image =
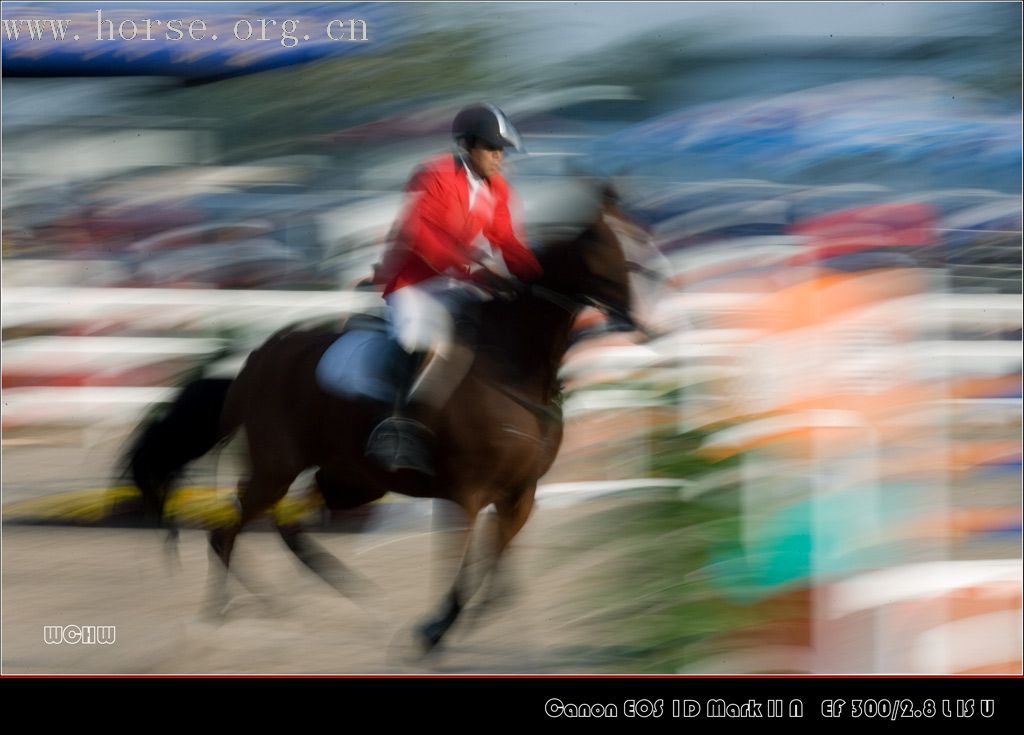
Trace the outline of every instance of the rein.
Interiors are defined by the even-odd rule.
[[[529,292],[533,295],[547,301],[563,309],[571,315],[574,315],[582,308],[589,305],[603,311],[607,311],[608,307],[603,303],[591,298],[572,298],[551,289],[537,285],[530,285]],[[637,266],[637,268],[642,268],[642,266]],[[631,262],[629,265],[634,266]]]
[[[539,403],[526,398],[509,388],[499,381],[487,379],[487,382],[498,391],[537,417],[544,423],[556,424],[562,421],[563,417],[562,411],[556,405]],[[582,301],[572,298],[552,289],[535,284],[529,284],[526,289],[530,294],[538,298],[546,301],[562,309],[571,315],[575,315],[584,305]]]

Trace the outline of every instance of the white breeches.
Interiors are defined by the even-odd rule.
[[[452,343],[454,328],[453,320],[447,308],[433,296],[432,291],[444,287],[444,279],[437,279],[419,284],[406,286],[390,294],[386,299],[390,308],[393,333],[400,346],[409,353],[435,351],[447,354]]]

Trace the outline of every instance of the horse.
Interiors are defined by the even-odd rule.
[[[389,473],[364,457],[367,435],[386,411],[379,402],[343,398],[326,391],[315,378],[318,364],[339,333],[286,327],[253,351],[235,379],[198,378],[183,389],[164,415],[141,426],[125,461],[150,513],[160,515],[168,488],[185,466],[245,428],[250,467],[239,484],[237,522],[211,531],[210,545],[217,572],[211,576],[211,598],[217,606],[226,602],[226,578],[237,533],[283,498],[298,474],[316,466],[315,484],[329,509],[352,509],[380,498],[390,491],[414,497],[450,500],[461,508],[467,520],[461,539],[463,562],[437,613],[416,628],[419,641],[427,652],[440,642],[488,575],[492,578],[503,552],[527,521],[533,507],[538,481],[554,463],[563,435],[558,373],[577,315],[587,305],[602,309],[615,329],[636,329],[631,310],[630,264],[618,234],[623,216],[609,187],[593,189],[590,213],[575,235],[552,238],[535,250],[544,274],[533,283],[522,286],[515,298],[496,298],[482,305],[473,365],[433,424],[437,471],[431,478],[405,469]],[[288,548],[309,568],[342,592],[351,588],[352,576],[342,563],[316,544],[295,523],[277,526]],[[471,574],[471,531],[480,512],[492,504],[496,511],[496,529],[485,574]]]

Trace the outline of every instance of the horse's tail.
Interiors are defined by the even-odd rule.
[[[178,477],[187,464],[207,453],[233,433],[238,426],[221,419],[228,391],[234,381],[226,378],[201,378],[188,383],[165,410],[152,414],[141,423],[130,446],[123,459],[124,474],[132,479],[142,495],[146,515],[161,519],[166,494],[171,482]]]

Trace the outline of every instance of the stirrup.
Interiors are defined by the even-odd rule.
[[[366,456],[388,471],[393,472],[402,469],[408,469],[430,476],[435,475],[432,452],[433,433],[420,422],[407,418],[391,417],[381,422],[372,432],[367,443]]]

